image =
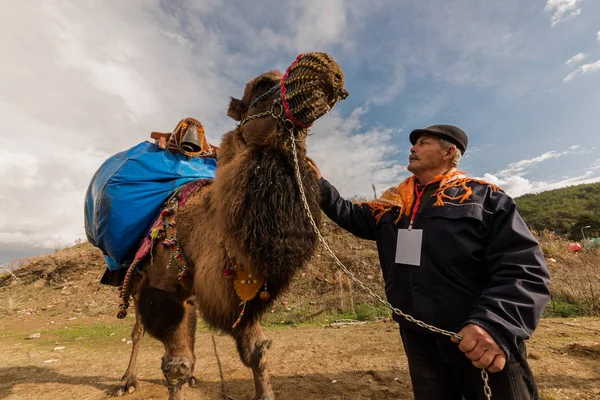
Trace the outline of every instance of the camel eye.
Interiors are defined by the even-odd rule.
[[[249,108],[251,108],[261,101],[265,100],[268,96],[272,94],[271,88],[275,89],[276,80],[264,77],[256,81],[254,85],[253,92],[254,99],[252,100]]]
[[[256,85],[256,89],[259,90],[265,89],[268,87],[272,86],[273,82],[269,79],[267,79],[266,78],[258,81]]]

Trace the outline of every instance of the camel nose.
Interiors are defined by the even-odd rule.
[[[339,85],[337,82],[324,79],[320,81],[321,88],[325,94],[328,104],[332,107],[339,101],[346,99],[349,95],[349,92],[343,87],[343,83]]]
[[[345,88],[341,88],[341,89],[337,91],[337,95],[338,99],[342,100],[346,99],[349,95],[349,93]]]

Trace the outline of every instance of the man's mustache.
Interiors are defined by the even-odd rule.
[[[409,156],[409,161],[418,160],[419,160],[418,156],[414,155],[410,155],[412,156]]]

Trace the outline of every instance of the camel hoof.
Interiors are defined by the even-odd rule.
[[[123,377],[119,388],[116,393],[116,396],[122,396],[126,394],[130,394],[134,392],[137,388],[137,380],[124,377]]]
[[[191,376],[188,380],[188,383],[191,388],[193,388],[197,387],[198,382],[195,376]]]

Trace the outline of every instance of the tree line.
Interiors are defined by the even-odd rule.
[[[582,229],[586,238],[600,237],[600,182],[596,183],[584,184],[547,191],[537,194],[528,194],[515,198],[518,210],[527,224],[532,228],[539,231],[546,229],[553,231],[571,240],[582,241]]]

